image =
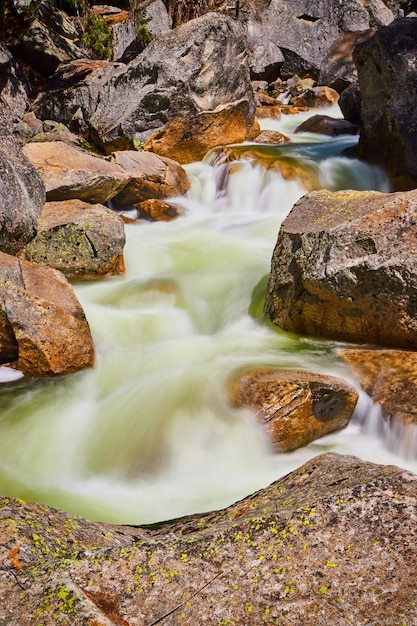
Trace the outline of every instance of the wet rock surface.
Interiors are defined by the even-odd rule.
[[[344,381],[335,377],[298,371],[282,371],[261,369],[237,373],[228,384],[228,391],[232,406],[236,408],[247,408],[251,410],[266,432],[273,449],[277,452],[293,450],[306,445],[316,439],[347,426],[355,408],[358,397],[356,390]]]
[[[394,626],[400,623],[415,624],[416,608],[415,600],[417,476],[398,468],[365,463],[354,457],[327,454],[316,458],[270,486],[224,510],[209,514],[192,516],[145,528],[137,528],[99,524],[45,506],[7,498],[1,498],[0,619],[11,626],[29,626],[34,619],[46,626],[54,624],[88,625],[178,623],[185,625],[231,623],[248,624],[275,623],[332,626],[379,624]]]

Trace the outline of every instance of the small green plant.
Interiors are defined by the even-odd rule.
[[[105,19],[93,13],[89,13],[84,24],[84,33],[82,36],[82,43],[86,46],[90,48],[98,59],[111,59],[111,50],[112,36],[110,28]]]
[[[138,38],[144,46],[148,45],[154,38],[154,35],[150,31],[148,25],[152,18],[146,16],[143,9],[135,9],[135,14],[137,34]]]

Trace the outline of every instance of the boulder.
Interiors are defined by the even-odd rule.
[[[211,13],[156,37],[143,52],[130,62],[123,73],[110,79],[102,88],[96,109],[89,121],[93,139],[107,152],[131,147],[134,141],[145,141],[154,131],[162,131],[166,124],[175,118],[183,121],[187,136],[180,137],[182,142],[188,142],[188,132],[193,132],[192,141],[198,144],[200,140],[199,133],[207,134],[207,126],[211,124],[211,143],[218,146],[227,132],[228,141],[241,141],[249,132],[254,122],[255,106],[245,51],[245,38],[243,28],[235,21],[224,15]],[[230,130],[229,117],[234,117],[234,131]],[[177,135],[182,132],[181,128],[168,131]]]
[[[221,511],[188,517],[146,527],[113,526],[94,522],[45,506],[7,497],[0,498],[0,535],[2,558],[0,562],[0,621],[11,626],[31,626],[35,622],[47,626],[54,624],[92,625],[181,623],[185,626],[228,624],[266,624],[338,626],[375,624],[387,626],[416,623],[415,579],[417,559],[415,513],[417,505],[417,476],[397,467],[367,463],[354,457],[326,454],[315,458],[270,486]]]
[[[379,29],[373,37],[356,48],[353,57],[357,67],[361,94],[361,128],[359,146],[359,153],[361,158],[384,167],[394,181],[396,189],[417,187],[417,153],[415,149],[417,138],[417,98],[415,86],[417,81],[417,69],[415,61],[417,54],[417,18],[401,18],[384,28]]]
[[[63,11],[57,8],[52,0],[40,0],[38,4],[33,3],[29,10],[25,12],[23,20],[26,20],[26,28],[21,28],[19,35],[15,39],[12,49],[14,55],[43,76],[50,76],[57,68],[60,63],[89,56],[88,50],[82,46],[77,29],[72,19]]]
[[[54,120],[69,125],[73,128],[86,132],[87,127],[86,122],[95,111],[103,87],[111,78],[125,71],[125,64],[99,60],[83,59],[61,64],[34,101],[32,109],[41,120]]]
[[[123,221],[112,211],[100,204],[91,205],[80,200],[70,200],[59,202],[47,202],[42,209],[38,224],[37,235],[24,248],[18,257],[49,266],[61,271],[66,277],[85,279],[124,274],[125,270],[123,256],[125,240]]]
[[[0,252],[0,331],[2,335],[0,339],[0,361],[14,360],[15,367],[30,377],[46,377],[74,372],[93,365],[94,352],[90,330],[82,309],[71,287],[63,275],[56,270],[22,260]],[[3,351],[3,334],[5,328],[5,350]]]
[[[273,449],[277,452],[285,452],[307,445],[312,441],[347,426],[357,403],[358,395],[353,387],[340,379],[330,376],[307,372],[260,369],[236,373],[228,384],[228,392],[231,404],[235,408],[247,408],[254,412],[255,416],[266,432]]]
[[[258,125],[254,122],[249,128],[247,116],[247,105],[244,101],[238,104],[225,105],[221,111],[209,112],[201,112],[197,118],[176,118],[168,122],[163,129],[151,135],[144,144],[144,149],[151,151],[184,164],[200,160],[213,148],[223,143],[227,144],[240,143],[257,135]]]
[[[332,192],[321,190],[306,195],[297,202],[281,226],[272,260],[271,273],[266,295],[265,314],[274,323],[286,330],[306,335],[324,337],[348,342],[377,344],[389,347],[417,348],[417,309],[416,304],[417,268],[413,251],[417,244],[417,191],[390,194],[350,191]]]
[[[347,348],[338,350],[342,357],[359,377],[360,384],[366,392],[375,402],[381,406],[383,418],[389,423],[391,428],[395,428],[395,422],[399,422],[403,425],[412,424],[417,425],[417,353],[403,350],[373,350],[365,348]],[[417,449],[408,450],[413,457],[417,457]],[[411,446],[415,443],[412,439]]]
[[[59,141],[54,142],[28,143],[23,148],[23,152],[42,177],[46,190],[46,197],[48,201],[58,200],[79,199],[93,203],[104,203],[114,197],[127,184],[129,177],[116,163],[112,163],[105,159]]]
[[[359,131],[359,127],[343,119],[338,119],[323,115],[313,115],[297,127],[294,132],[296,133],[307,132],[327,135],[330,136],[339,136],[345,134],[356,135]]]
[[[45,200],[45,189],[42,181],[38,173],[22,151],[17,141],[10,133],[11,122],[5,107],[0,105],[0,243],[0,250],[14,255],[36,234],[36,223]]]
[[[353,60],[353,51],[357,45],[366,41],[376,32],[373,28],[363,31],[345,33],[339,37],[329,49],[321,64],[320,73],[318,81],[320,85],[326,85],[334,89],[340,94],[353,83],[357,83],[358,77],[356,67]]]
[[[128,177],[128,181],[122,190],[114,198],[114,203],[119,206],[132,205],[150,199],[158,199],[183,195],[189,190],[189,181],[185,170],[176,162],[170,159],[158,156],[149,152],[141,151],[118,151],[111,155],[110,162],[121,168]]]

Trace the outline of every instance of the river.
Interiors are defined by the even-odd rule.
[[[142,524],[224,507],[263,487],[323,451],[334,451],[381,463],[399,465],[417,473],[416,428],[393,434],[381,420],[379,408],[361,391],[353,373],[338,359],[334,343],[289,335],[264,320],[261,314],[263,291],[280,223],[304,191],[297,183],[285,181],[279,174],[248,161],[235,163],[229,176],[223,166],[211,166],[209,160],[187,166],[192,188],[186,198],[176,198],[185,215],[169,223],[141,222],[126,226],[126,276],[74,286],[89,320],[98,358],[94,369],[52,380],[6,380],[10,372],[2,369],[4,382],[0,385],[0,493],[43,502],[96,520],[119,523]],[[360,401],[349,427],[289,454],[274,454],[250,412],[230,409],[224,389],[228,378],[235,370],[248,365],[308,370],[344,377],[360,389]],[[352,137],[332,139],[318,136],[291,134],[301,119],[290,116],[277,127],[293,137],[294,143],[275,148],[317,169],[323,187],[388,190],[387,181],[379,170],[340,155],[357,140]]]

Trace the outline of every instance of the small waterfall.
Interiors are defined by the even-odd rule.
[[[91,325],[97,354],[97,367],[65,378],[45,381],[10,380],[0,385],[0,492],[44,502],[97,520],[140,524],[223,507],[265,486],[326,449],[356,455],[369,460],[406,466],[417,472],[417,460],[390,444],[386,446],[386,432],[378,437],[370,423],[383,421],[364,392],[349,427],[290,454],[275,455],[250,413],[229,408],[224,387],[229,375],[244,365],[306,370],[338,375],[359,386],[349,369],[337,358],[333,343],[292,336],[266,323],[261,317],[263,289],[280,223],[305,190],[295,181],[284,180],[280,173],[244,159],[214,167],[205,162],[187,165],[191,188],[187,197],[174,199],[184,207],[185,216],[170,223],[146,223],[126,225],[126,276],[74,286]],[[294,158],[314,164],[325,187],[388,189],[381,171],[340,156],[347,139],[319,140],[316,136],[309,146],[305,139],[291,148]]]

